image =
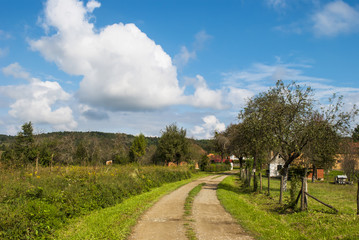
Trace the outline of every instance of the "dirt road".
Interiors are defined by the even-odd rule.
[[[189,191],[202,182],[207,183],[196,198],[193,204],[193,217],[195,221],[193,225],[198,239],[252,239],[244,233],[240,226],[235,221],[223,208],[220,204],[216,196],[216,191],[218,183],[223,180],[226,176],[220,176],[216,175],[203,178],[190,183],[163,197],[143,215],[133,230],[130,240],[172,240],[176,239],[181,240],[186,240],[184,224],[184,203]]]

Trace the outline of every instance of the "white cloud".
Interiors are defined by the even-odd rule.
[[[314,91],[314,98],[324,104],[328,102],[328,98],[332,96],[335,93],[343,96],[346,107],[355,105],[359,105],[359,88],[347,87],[340,87],[329,84],[332,82],[328,79],[305,75],[305,69],[311,68],[313,66],[300,64],[287,64],[281,63],[272,65],[268,65],[260,63],[256,63],[251,68],[233,72],[223,73],[224,79],[224,84],[228,86],[227,102],[230,102],[235,108],[239,108],[243,107],[247,99],[261,92],[265,91],[270,87],[272,87],[277,80],[290,81],[294,81],[303,86],[310,86]]]
[[[2,30],[0,30],[0,39],[2,39],[7,40],[12,38],[12,36],[8,33]]]
[[[29,84],[13,86],[0,86],[0,92],[5,95],[15,100],[15,102],[10,105],[9,115],[16,119],[23,121],[31,121],[34,123],[39,123],[50,124],[56,130],[72,130],[76,128],[77,124],[73,117],[71,108],[67,106],[61,106],[62,102],[69,100],[71,96],[63,90],[57,82],[43,81],[35,78],[31,78],[29,73],[26,72],[17,62],[2,69],[3,73],[19,78],[23,78],[29,81]]]
[[[29,80],[30,78],[30,74],[25,70],[16,62],[11,64],[6,67],[2,68],[3,75],[4,74],[9,76],[13,76],[15,78],[19,78]]]
[[[327,79],[315,77],[307,76],[303,74],[303,69],[310,68],[310,65],[296,64],[278,64],[270,65],[259,63],[255,63],[257,64],[253,64],[251,68],[246,70],[223,73],[224,79],[227,84],[237,85],[246,82],[259,82],[268,81],[272,85],[273,81],[281,80],[302,81],[327,81]]]
[[[0,57],[3,57],[7,55],[9,51],[9,49],[7,48],[0,48]]]
[[[276,9],[283,8],[287,6],[286,1],[287,0],[266,0],[267,4],[271,7],[275,8]]]
[[[95,8],[99,8],[101,5],[100,3],[94,0],[91,0],[87,2],[86,7],[88,11],[88,12],[92,13]]]
[[[188,47],[182,46],[181,49],[180,53],[176,54],[174,58],[174,63],[177,67],[181,68],[186,65],[189,61],[189,60],[197,58],[196,57],[196,52],[194,51],[189,52],[187,48]]]
[[[197,52],[203,48],[205,44],[212,36],[208,35],[204,30],[202,30],[195,35],[195,40],[193,44],[193,48],[190,52],[186,46],[182,46],[180,51],[174,58],[174,64],[179,68],[181,68],[185,66],[190,60],[195,59],[196,59],[197,55]]]
[[[219,131],[220,132],[225,130],[225,124],[220,122],[214,115],[208,115],[202,118],[202,119],[204,123],[202,125],[198,126],[198,125],[194,127],[191,131],[191,133],[195,138],[200,139],[207,139],[212,138],[215,131]]]
[[[197,75],[196,78],[191,79],[187,79],[187,81],[192,81],[193,84],[195,88],[195,92],[194,92],[193,96],[187,98],[187,103],[197,107],[204,107],[216,109],[224,109],[228,107],[227,105],[223,103],[223,91],[219,89],[215,90],[213,90],[209,89],[204,78],[200,75]]]
[[[133,24],[126,24],[120,23],[107,26],[99,30],[95,29],[93,24],[89,22],[91,9],[101,5],[93,0],[89,6],[84,7],[82,2],[75,0],[49,0],[46,5],[45,14],[45,25],[55,29],[56,33],[51,36],[45,36],[37,40],[30,41],[31,48],[38,51],[49,61],[54,61],[65,73],[83,76],[78,94],[82,103],[114,111],[137,111],[158,109],[176,104],[192,104],[189,100],[195,97],[184,95],[184,89],[179,86],[177,78],[177,69],[172,63],[172,59],[164,50]],[[208,105],[201,106],[202,99],[197,99],[193,105],[197,107],[208,107]],[[198,38],[203,39],[203,36]]]
[[[230,102],[235,109],[238,110],[243,107],[244,107],[247,102],[247,100],[254,96],[254,92],[252,90],[246,89],[237,88],[233,87],[229,87],[229,91],[227,97],[227,101]]]
[[[319,36],[335,36],[342,33],[347,33],[359,31],[359,11],[341,0],[336,0],[338,1],[331,2],[324,6],[325,7],[315,14],[312,18],[314,24],[313,29],[315,34]]]

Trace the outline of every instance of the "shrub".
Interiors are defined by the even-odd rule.
[[[126,198],[148,191],[152,188],[160,186],[165,183],[173,182],[189,178],[191,177],[191,172],[186,168],[171,168],[155,166],[141,167],[134,165],[129,165],[125,166],[87,167],[71,166],[73,167],[58,167],[52,173],[46,168],[40,169],[38,176],[32,173],[17,171],[0,172],[0,239],[40,239],[47,238],[70,219],[87,213],[93,210],[112,206],[121,202]]]

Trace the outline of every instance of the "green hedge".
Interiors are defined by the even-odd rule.
[[[35,174],[23,170],[6,171],[0,172],[0,239],[33,239],[46,238],[51,235],[54,231],[64,225],[70,219],[88,213],[93,210],[112,206],[121,202],[127,198],[148,191],[152,188],[160,186],[165,183],[173,182],[190,178],[192,173],[186,168],[172,168],[155,166],[147,167],[130,166],[83,167],[74,166],[70,167],[60,167],[51,172],[47,169],[40,169],[39,173]]]
[[[229,171],[231,168],[230,164],[211,164],[205,167],[205,171],[210,172],[216,172],[225,171]]]

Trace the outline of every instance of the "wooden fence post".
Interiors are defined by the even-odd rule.
[[[280,191],[279,204],[282,204],[283,192],[283,176],[281,176],[280,187]]]
[[[270,196],[270,164],[268,164],[268,196]]]
[[[307,198],[306,196],[307,188],[306,184],[307,185],[306,177],[305,175],[302,179],[301,197],[301,210],[303,211],[307,209]]]

